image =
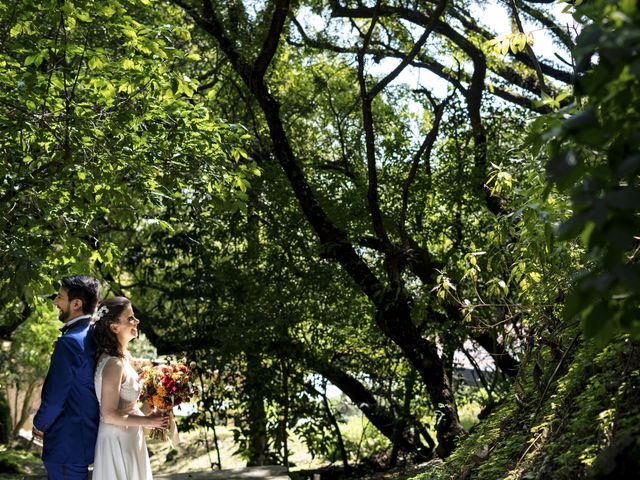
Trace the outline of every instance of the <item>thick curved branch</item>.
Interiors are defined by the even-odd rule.
[[[181,0],[172,0],[178,5],[184,8],[197,24],[217,41],[234,68],[257,100],[263,112],[269,129],[274,151],[282,168],[286,175],[307,218],[319,237],[324,256],[338,260],[376,306],[380,307],[381,293],[386,289],[369,267],[356,252],[348,240],[346,233],[333,223],[319,204],[298,161],[293,152],[279,114],[280,106],[271,94],[262,77],[255,76],[236,50],[231,41],[226,35],[222,24],[211,7],[210,1],[206,3],[204,11],[200,12],[186,4]]]
[[[183,0],[170,0],[183,9],[194,21],[197,25],[212,36],[216,40],[236,71],[249,75],[250,71],[249,67],[236,49],[235,45],[228,37],[224,35],[224,28],[222,23],[216,14],[215,10],[210,0],[204,0],[202,11],[190,5]]]
[[[506,349],[503,344],[498,341],[496,337],[487,332],[475,332],[470,335],[470,338],[478,343],[492,358],[496,366],[509,378],[515,378],[520,368],[520,364]]]
[[[33,311],[33,310],[29,303],[25,298],[22,298],[21,301],[23,303],[23,307],[20,313],[15,315],[7,315],[10,319],[9,323],[0,325],[0,339],[9,339],[17,328],[29,318]]]
[[[373,98],[380,92],[404,70],[413,60],[419,52],[433,31],[447,5],[447,0],[441,0],[436,8],[428,15],[429,19],[421,36],[411,49],[409,53],[405,55],[399,65],[373,87],[369,93],[369,97]]]
[[[453,17],[460,21],[463,27],[478,34],[485,40],[491,40],[497,35],[483,27],[457,10],[449,11]],[[565,84],[569,84],[573,83],[573,73],[558,69],[543,62],[539,62],[541,71],[546,75]],[[513,53],[509,51],[509,55],[530,68],[534,69],[534,65],[531,60],[528,54],[521,52]],[[502,72],[507,72],[511,77],[518,74],[514,70],[507,66],[498,64],[497,68],[492,63],[491,70],[503,77]],[[506,76],[502,78],[508,79]]]
[[[363,74],[364,58],[365,50],[369,43],[375,21],[375,17],[366,39],[358,53],[358,76],[363,104],[363,123],[365,130],[369,179],[368,199],[374,226],[377,235],[385,241],[389,241],[381,217],[377,188],[377,167],[375,157],[375,149],[373,125],[373,117],[371,109],[373,99],[410,64],[411,64],[433,31],[435,25],[447,4],[446,0],[441,0],[438,5],[430,14],[431,18],[420,37],[407,54],[403,56],[400,64],[374,86],[371,91],[367,92],[365,79]],[[434,135],[428,135],[421,151],[414,160],[412,168],[413,174],[410,172],[409,186],[413,181],[417,168],[417,164],[428,147],[429,153],[437,135],[437,127]],[[400,224],[403,234],[405,231],[403,218]],[[393,278],[399,276],[399,272],[390,272]],[[402,213],[406,214],[406,205]]]
[[[510,91],[494,85],[490,91],[494,95],[510,102],[516,105],[526,108],[531,111],[542,114],[550,113],[553,111],[548,105],[541,105],[534,100],[527,97],[516,94]]]
[[[379,17],[398,17],[424,27],[429,23],[430,17],[419,11],[404,7],[386,6],[380,6]],[[468,40],[466,36],[457,31],[440,18],[433,29],[437,32],[448,38],[468,53],[467,48],[472,48],[482,53],[478,47]],[[373,8],[365,7],[349,8],[341,6],[337,2],[332,4],[332,17],[357,18],[371,18]],[[447,12],[460,21],[464,28],[479,34],[486,40],[491,40],[495,35],[453,8]],[[570,85],[573,81],[573,74],[540,62],[540,68],[545,75]],[[513,58],[533,69],[534,65],[527,53],[519,52]]]
[[[275,0],[274,10],[271,19],[269,31],[263,43],[261,51],[256,60],[251,74],[259,78],[263,77],[277,50],[279,42],[289,10],[290,4],[289,0]]]
[[[470,81],[468,73],[460,72],[460,77],[448,67],[434,59],[418,54],[415,60],[411,61],[411,66],[428,70],[450,83],[463,94],[467,93],[467,89],[460,80]],[[294,18],[292,21],[297,28],[304,43],[301,43],[288,39],[289,44],[295,46],[307,46],[336,53],[349,54],[355,54],[358,50],[353,47],[342,47],[323,40],[312,38],[305,32],[298,20]],[[537,84],[534,76],[525,76],[504,65],[493,65],[490,70],[516,86],[532,92],[537,92]],[[514,93],[501,87],[493,86],[488,93],[538,113],[547,113],[551,110],[545,106],[538,106],[534,99]],[[380,45],[381,49],[370,49],[368,53],[375,57],[381,58],[386,57],[403,58],[403,53],[387,45]]]
[[[470,84],[466,96],[467,105],[474,143],[474,161],[477,179],[478,192],[482,192],[486,206],[492,212],[497,214],[500,210],[500,206],[484,187],[487,158],[487,148],[486,135],[481,116],[481,106],[487,67],[484,53],[466,38],[446,23],[438,19],[434,27],[437,31],[448,38],[469,56],[473,64],[473,71]],[[391,16],[395,15],[422,26],[428,26],[431,18],[422,13],[402,7],[381,6],[377,10],[381,16]],[[332,11],[332,16],[351,18],[370,18],[374,13],[373,9],[365,7],[350,8],[334,5]]]
[[[453,390],[446,374],[435,343],[422,337],[411,319],[412,300],[406,290],[388,286],[380,280],[354,248],[344,231],[331,221],[326,212],[319,203],[293,150],[280,115],[280,104],[271,93],[263,78],[254,77],[233,48],[232,51],[237,56],[229,60],[259,104],[268,127],[274,153],[292,188],[307,220],[318,236],[324,256],[336,259],[376,308],[375,322],[383,334],[398,345],[423,378],[432,403],[440,409],[443,417],[437,426],[438,450],[444,457],[452,452],[464,430],[460,423]],[[224,30],[211,30],[215,23],[215,12],[209,12],[213,19],[204,22],[195,19],[220,45],[225,52],[231,43]]]
[[[512,356],[502,343],[498,340],[496,336],[487,331],[481,331],[473,329],[467,333],[467,338],[474,341],[480,345],[492,358],[496,367],[500,369],[507,377],[514,378],[517,374],[521,365],[518,360]],[[437,323],[444,324],[448,321],[453,322],[460,325],[464,323],[460,307],[448,303],[445,307],[446,315],[429,308],[427,314]]]

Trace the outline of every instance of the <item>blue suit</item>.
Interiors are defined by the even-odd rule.
[[[49,369],[43,387],[40,407],[33,421],[34,426],[44,433],[42,458],[49,475],[49,479],[68,478],[86,479],[88,467],[93,462],[100,415],[94,386],[95,346],[90,330],[90,317],[86,317],[69,326],[64,326],[54,349]]]

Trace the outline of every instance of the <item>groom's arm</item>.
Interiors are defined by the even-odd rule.
[[[76,370],[80,365],[80,347],[73,340],[61,337],[56,344],[52,357],[51,362],[43,388],[41,398],[41,405],[33,421],[34,426],[40,431],[46,434],[47,431],[63,411],[68,394],[73,384],[75,377]]]

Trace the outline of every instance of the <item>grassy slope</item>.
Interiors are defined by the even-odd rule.
[[[513,395],[504,401],[487,419],[476,426],[468,437],[447,461],[427,468],[423,474],[406,476],[414,480],[529,479],[573,480],[583,478],[608,479],[638,478],[640,470],[640,345],[622,337],[602,350],[591,344],[576,344],[554,375],[558,363],[551,360],[547,350],[545,374],[539,382],[534,382],[533,367],[527,368]]]

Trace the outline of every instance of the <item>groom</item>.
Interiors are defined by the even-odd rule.
[[[101,285],[95,278],[88,276],[62,277],[60,290],[52,301],[59,311],[59,318],[64,324],[56,344],[42,391],[40,407],[33,420],[33,434],[43,440],[42,458],[50,480],[88,480],[88,465],[93,463],[95,446],[99,422],[99,408],[94,387],[95,347],[89,330],[91,317],[97,304]]]

